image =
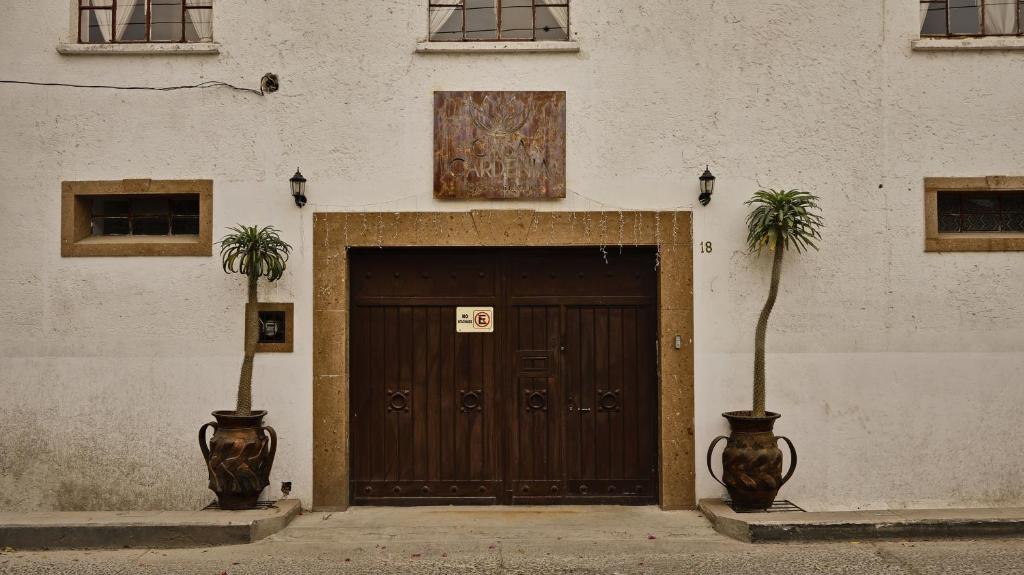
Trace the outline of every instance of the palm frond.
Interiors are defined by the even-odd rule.
[[[272,282],[281,278],[286,268],[286,264],[292,247],[280,238],[280,232],[272,226],[265,227],[238,225],[228,228],[230,233],[220,240],[222,265],[225,273],[238,273],[253,277],[263,277]]]
[[[746,220],[748,230],[747,241],[750,252],[759,253],[765,248],[786,249],[795,248],[799,253],[811,248],[818,250],[815,240],[821,239],[820,230],[824,223],[818,203],[819,198],[812,194],[794,189],[790,190],[759,190],[745,204],[753,207]]]

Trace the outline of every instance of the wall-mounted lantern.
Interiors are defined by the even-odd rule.
[[[700,187],[699,201],[702,206],[706,206],[710,203],[714,188],[716,178],[710,171],[708,165],[703,174],[699,177]]]
[[[303,176],[297,168],[295,175],[290,178],[291,192],[295,202],[298,207],[301,208],[308,202],[305,194],[306,184],[307,180]]]

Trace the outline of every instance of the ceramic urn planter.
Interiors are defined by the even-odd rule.
[[[764,417],[753,417],[750,411],[736,411],[721,414],[730,422],[731,433],[728,437],[719,436],[711,443],[707,455],[707,465],[712,476],[728,490],[734,508],[738,510],[765,510],[770,508],[779,490],[793,476],[797,463],[797,454],[791,441],[787,438],[773,434],[774,421],[781,417],[778,413],[767,412]],[[712,456],[717,443],[726,439],[726,446],[722,456],[723,476],[719,480],[712,469]],[[785,441],[791,452],[790,468],[786,474],[782,474],[783,455],[777,444],[778,439]]]
[[[277,435],[272,427],[261,425],[267,411],[255,411],[249,416],[240,416],[231,411],[216,411],[211,414],[216,418],[216,422],[205,423],[199,430],[199,441],[209,472],[209,488],[216,493],[220,509],[226,510],[251,509],[255,507],[260,494],[269,483],[269,476],[274,460],[277,444]],[[208,446],[206,442],[206,429],[211,426],[214,430]]]

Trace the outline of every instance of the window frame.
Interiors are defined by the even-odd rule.
[[[169,44],[202,44],[212,42],[212,34],[210,40],[187,41],[186,36],[186,18],[188,11],[207,10],[211,12],[210,18],[212,23],[213,0],[207,0],[203,5],[189,5],[187,0],[182,0],[181,21],[181,38],[177,40],[152,40],[152,0],[145,0],[145,40],[118,41],[116,37],[118,0],[110,0],[111,5],[107,7],[83,6],[87,0],[73,0],[77,6],[77,13],[75,33],[76,43],[87,45],[112,45]],[[93,43],[82,39],[82,19],[86,14],[97,10],[110,11],[111,17],[110,41]]]
[[[427,41],[431,43],[457,44],[462,43],[501,42],[533,43],[544,42],[571,42],[572,12],[569,0],[557,0],[557,3],[538,3],[540,0],[531,0],[533,26],[531,30],[532,38],[503,38],[501,24],[502,4],[503,0],[494,0],[496,4],[496,20],[495,27],[496,36],[492,38],[466,38],[465,0],[428,0],[427,7]],[[431,10],[435,8],[454,8],[458,8],[462,15],[461,39],[456,40],[440,39],[435,39],[430,28],[430,20]],[[538,8],[564,8],[566,12],[566,37],[562,39],[536,39],[536,12]]]
[[[1024,192],[1024,176],[989,176],[985,177],[925,177],[924,182],[925,226],[925,252],[979,252],[1024,251],[1024,232],[939,232],[938,196],[939,192],[948,192],[988,194],[997,194],[1001,192]]]
[[[61,257],[156,256],[212,256],[212,202],[213,180],[160,180],[136,179],[131,180],[97,181],[62,181],[61,230]],[[91,229],[92,215],[92,204],[95,199],[122,196],[156,195],[161,196],[197,196],[199,200],[198,234],[166,235],[112,235],[94,236]]]
[[[1022,10],[1024,10],[1024,0],[1014,0],[1016,4],[1016,32],[1007,34],[985,33],[986,2],[1004,2],[1008,0],[977,0],[980,4],[980,18],[979,23],[980,33],[976,34],[950,33],[950,13],[949,0],[919,0],[919,6],[925,4],[931,5],[944,4],[945,22],[946,34],[924,34],[921,30],[925,22],[918,22],[918,32],[920,38],[981,38],[996,37],[1011,38],[1024,36],[1024,28],[1021,21]]]

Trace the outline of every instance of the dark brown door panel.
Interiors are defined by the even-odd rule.
[[[610,255],[608,264],[596,249],[388,249],[350,252],[352,314],[350,330],[352,503],[392,505],[446,504],[653,503],[657,501],[657,383],[655,371],[656,280],[653,253],[641,249]],[[494,333],[456,333],[455,320],[457,306],[494,306]]]

